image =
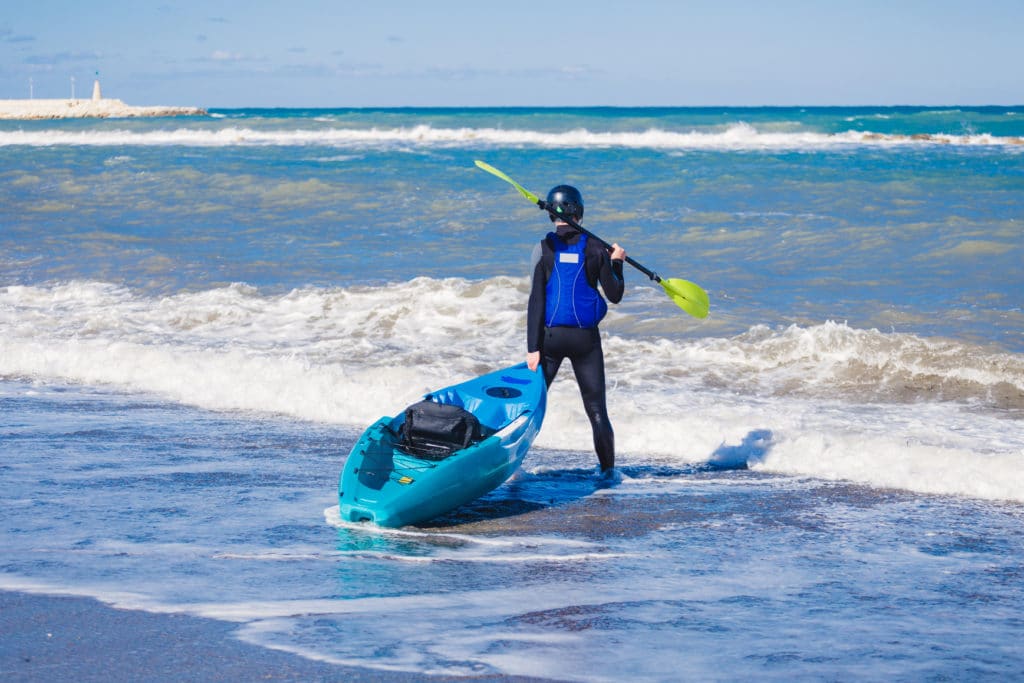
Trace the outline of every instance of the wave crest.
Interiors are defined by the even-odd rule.
[[[334,379],[353,392],[366,391],[361,385],[376,371],[384,379],[374,409],[386,408],[393,383],[406,377],[419,389],[424,381],[442,383],[454,376],[469,376],[520,360],[527,282],[516,278],[500,277],[480,281],[421,278],[379,287],[307,288],[271,295],[243,284],[158,298],[106,283],[77,282],[35,287],[14,286],[0,289],[1,376],[27,376],[115,384],[138,382],[131,387],[159,392],[199,366],[206,369],[194,381],[209,387],[214,408],[233,385],[249,386],[253,374],[270,375],[302,395],[318,419],[324,415],[315,393],[324,389],[318,376],[337,375]],[[755,396],[796,396],[879,403],[972,402],[999,409],[1024,410],[1024,357],[959,341],[855,328],[836,322],[774,329],[761,325],[737,336],[678,339],[675,332],[650,330],[644,338],[619,336],[614,320],[604,327],[610,380],[629,395],[662,394],[671,397],[682,391],[727,389]],[[251,390],[235,392],[246,408],[262,409]],[[360,411],[341,419],[357,423],[372,416]],[[278,411],[285,402],[274,397],[265,408]]]
[[[407,127],[381,128],[268,129],[264,130],[232,126],[141,131],[123,130],[28,130],[0,131],[0,146],[177,146],[200,147],[257,146],[320,146],[346,148],[414,147],[467,148],[492,147],[586,148],[619,148],[673,150],[763,150],[824,149],[857,146],[877,146],[881,147],[930,145],[1024,147],[1024,138],[995,136],[990,134],[888,134],[866,131],[850,131],[832,134],[809,132],[778,132],[762,131],[742,121],[722,129],[707,131],[676,131],[654,128],[632,131],[593,131],[583,128],[561,131],[550,131],[485,127],[437,128],[426,124]]]
[[[988,349],[964,342],[899,333],[885,333],[875,329],[858,329],[833,321],[811,326],[792,325],[779,330],[759,325],[740,335],[728,338],[705,338],[680,345],[665,341],[645,342],[644,358],[663,356],[657,366],[645,373],[639,367],[630,370],[655,377],[675,368],[677,375],[693,375],[711,387],[729,387],[759,396],[799,396],[872,402],[913,403],[923,401],[975,402],[994,408],[1024,411],[1024,356]],[[631,353],[623,347],[620,355]],[[634,343],[623,339],[623,345]]]

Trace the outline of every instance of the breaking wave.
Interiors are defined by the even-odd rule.
[[[378,287],[306,288],[270,295],[242,283],[205,291],[155,297],[103,282],[74,282],[45,286],[11,286],[0,289],[0,377],[48,378],[150,391],[209,408],[280,412],[306,418],[360,424],[392,406],[396,384],[413,387],[400,392],[410,397],[462,375],[469,376],[520,360],[526,283],[515,278],[499,277],[481,281],[424,278]],[[605,333],[609,372],[621,393],[639,396],[702,389],[739,391],[754,397],[791,396],[884,403],[966,402],[998,409],[1024,410],[1024,357],[958,341],[854,328],[828,321],[813,326],[755,327],[738,336],[680,339],[654,331],[641,338]],[[322,399],[351,393],[363,396],[358,405]]]
[[[808,326],[756,327],[738,336],[682,339],[657,332],[629,339],[606,332],[610,408],[623,461],[743,466],[818,478],[842,479],[927,492],[1024,501],[1024,435],[1018,427],[1024,406],[1024,357],[955,341],[852,328],[838,322]],[[360,429],[383,415],[396,413],[428,391],[522,360],[521,335],[527,283],[509,277],[477,281],[454,278],[427,282],[419,279],[384,287],[308,288],[272,295],[243,284],[158,297],[102,282],[0,287],[0,381],[82,384],[153,396],[206,409],[274,414]],[[563,450],[567,466],[592,465],[589,428],[568,368],[551,387],[548,414],[536,447]]]
[[[387,128],[256,129],[237,126],[169,129],[142,131],[120,129],[102,130],[0,130],[0,146],[176,146],[199,147],[264,146],[319,146],[356,149],[390,147],[488,148],[503,147],[570,148],[615,148],[677,150],[757,150],[826,149],[859,146],[880,147],[938,145],[979,147],[1024,147],[1024,138],[981,134],[888,134],[865,131],[850,131],[833,134],[809,132],[775,132],[759,130],[750,124],[738,123],[726,128],[708,131],[676,131],[654,128],[632,131],[601,132],[580,128],[556,132],[538,130],[465,127],[449,128],[427,125]]]

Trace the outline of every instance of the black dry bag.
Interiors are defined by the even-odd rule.
[[[481,438],[481,430],[479,422],[475,416],[459,406],[437,403],[430,400],[425,400],[407,407],[405,414],[405,420],[401,428],[402,449],[413,455],[432,460],[441,460]]]

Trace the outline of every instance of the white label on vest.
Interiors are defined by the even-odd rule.
[[[579,254],[575,253],[569,253],[563,252],[559,254],[559,262],[564,263],[579,263]]]

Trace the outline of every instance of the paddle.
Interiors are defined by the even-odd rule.
[[[676,305],[692,316],[698,318],[705,318],[709,311],[709,299],[707,293],[697,284],[677,278],[664,279],[627,255],[625,260],[660,285]],[[581,226],[570,217],[562,215],[546,205],[545,201],[529,191],[500,170],[480,160],[475,160],[475,166],[511,184],[522,195],[543,210],[547,211],[560,220],[610,249],[612,245]]]

